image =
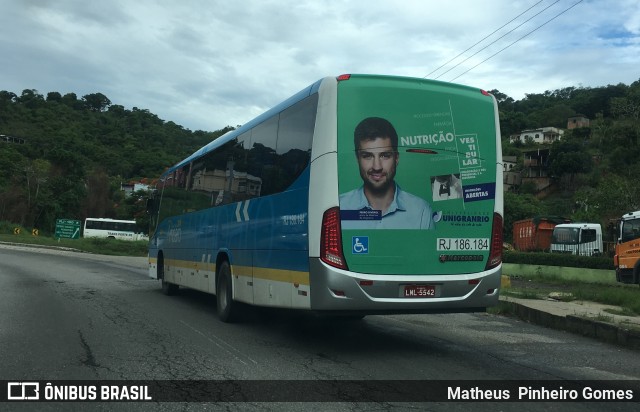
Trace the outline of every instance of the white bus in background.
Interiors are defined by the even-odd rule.
[[[602,230],[600,224],[586,223],[573,223],[569,224],[560,224],[555,226],[552,234],[551,253],[564,253],[583,256],[596,256],[603,253],[603,247]]]
[[[86,218],[84,225],[84,229],[83,236],[86,238],[111,238],[115,239],[136,241],[139,240],[148,240],[148,235],[144,231],[139,228],[135,220],[118,220],[106,218]]]

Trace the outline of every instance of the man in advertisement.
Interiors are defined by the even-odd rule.
[[[354,142],[356,158],[363,184],[358,188],[340,195],[340,204],[343,229],[434,229],[434,223],[432,219],[432,209],[425,200],[402,190],[395,180],[396,170],[399,164],[398,137],[396,130],[388,120],[377,117],[369,117],[359,122],[354,132]]]

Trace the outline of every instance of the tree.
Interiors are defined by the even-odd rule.
[[[61,102],[62,100],[62,95],[58,92],[50,92],[47,94],[47,98],[46,101],[49,102]]]
[[[14,93],[3,90],[1,91],[0,92],[0,103],[12,103],[16,101],[17,101],[17,95]]]
[[[83,108],[83,103],[77,99],[77,95],[74,93],[66,93],[62,98],[61,102],[75,110],[79,110]]]
[[[40,94],[39,94],[37,90],[33,89],[25,89],[22,93],[18,100],[20,103],[24,104],[27,108],[31,109],[35,109],[43,106],[45,102],[44,97]]]
[[[496,89],[492,89],[489,93],[491,93],[496,99],[499,105],[501,105],[501,108],[505,109],[506,107],[504,106],[508,106],[513,104],[514,103],[514,99]]]
[[[519,194],[508,191],[504,193],[504,238],[508,240],[512,240],[513,224],[516,221],[546,214],[547,212],[545,206],[536,198],[532,195],[528,194]]]
[[[102,168],[99,168],[94,170],[88,175],[86,183],[87,191],[87,196],[85,202],[83,213],[83,217],[103,217],[110,216],[113,212],[113,202],[111,198],[109,177]]]
[[[111,105],[111,101],[107,97],[101,93],[95,93],[91,94],[88,94],[82,97],[86,108],[92,111],[97,112],[103,112]]]
[[[575,139],[563,139],[553,143],[550,149],[549,160],[550,165],[549,169],[551,176],[560,179],[564,177],[568,177],[568,184],[571,185],[576,174],[589,172],[592,167],[592,160],[591,156],[586,150],[584,145],[579,141]]]
[[[617,218],[623,214],[632,211],[640,209],[640,182],[635,178],[627,178],[611,174],[601,181],[596,188],[584,188],[576,192],[575,197],[576,204],[582,211],[579,216],[583,219],[605,222],[609,219]]]

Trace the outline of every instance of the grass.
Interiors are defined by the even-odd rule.
[[[604,312],[609,313],[614,315],[629,316],[636,316],[636,314],[632,311],[628,309],[624,308],[618,309],[612,309],[606,308],[608,309],[604,309]]]
[[[628,316],[640,316],[640,288],[636,285],[589,283],[573,279],[561,279],[556,276],[533,276],[521,277],[521,280],[527,280],[526,284],[522,287],[516,286],[512,283],[512,287],[502,288],[502,294],[519,298],[534,299],[543,299],[548,297],[551,291],[562,292],[560,300],[566,301],[571,300],[578,300],[596,302],[620,307],[619,313]]]
[[[487,309],[487,313],[495,315],[513,315],[515,314],[512,306],[500,300],[496,306],[488,307]]]
[[[24,232],[16,235],[0,233],[0,242],[32,244],[49,247],[64,247],[90,253],[109,255],[132,256],[147,256],[148,250],[148,241],[128,241],[113,239],[99,238],[61,239],[45,236],[32,236],[30,232],[25,234]]]
[[[592,319],[601,322],[608,323],[612,323],[614,322],[614,318],[612,316],[608,316],[603,314],[599,314],[590,319]]]
[[[537,299],[541,299],[541,295],[538,292],[526,289],[514,289],[508,288],[510,289],[502,289],[501,294],[514,297],[521,299],[531,299],[533,300]]]

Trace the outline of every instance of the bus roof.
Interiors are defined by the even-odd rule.
[[[199,149],[183,160],[174,165],[162,174],[161,179],[194,160],[203,156],[237,137],[278,113],[284,110],[314,93],[318,90],[323,78],[314,83],[250,121],[243,125],[239,128],[228,132]]]
[[[239,128],[231,131],[217,138],[208,144],[197,150],[189,156],[171,167],[161,175],[161,180],[176,170],[181,168],[196,159],[214,150],[237,137],[276,114],[280,112],[318,91],[323,80],[328,79],[336,79],[339,77],[331,76],[319,80],[245,124]],[[385,80],[395,80],[400,79],[414,81],[420,85],[442,86],[448,89],[456,89],[470,91],[479,91],[483,94],[488,95],[485,91],[474,87],[428,79],[386,75],[364,74],[350,74],[339,76],[342,79],[357,78],[361,78]]]

